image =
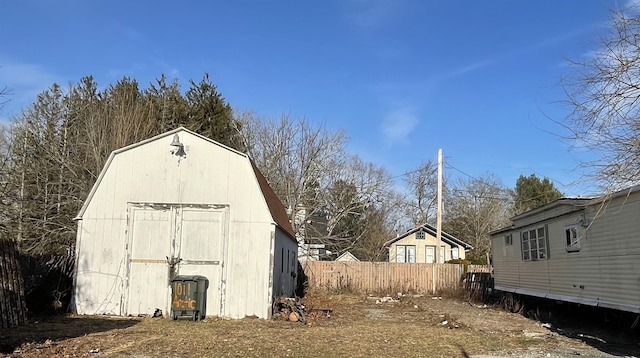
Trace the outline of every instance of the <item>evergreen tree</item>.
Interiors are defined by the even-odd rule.
[[[241,123],[233,118],[233,112],[231,107],[217,90],[217,88],[210,80],[208,74],[205,74],[202,80],[196,84],[192,79],[190,82],[191,86],[186,93],[186,99],[189,107],[187,118],[182,122],[185,127],[228,146],[241,151],[245,151],[240,132],[241,128]]]
[[[176,78],[171,84],[167,84],[166,78],[163,74],[155,83],[150,84],[150,86],[145,92],[145,96],[147,103],[146,110],[149,117],[154,118],[153,122],[157,123],[159,132],[162,133],[180,126],[188,117],[188,113],[189,109],[187,101],[180,92],[180,87]]]
[[[137,80],[126,77],[101,91],[91,76],[84,77],[66,92],[57,84],[40,94],[32,105],[25,109],[14,122],[4,147],[0,152],[2,165],[0,199],[0,225],[4,225],[7,235],[19,239],[23,251],[34,253],[73,253],[76,227],[72,219],[76,215],[112,151],[182,125],[203,135],[239,149],[238,123],[231,116],[231,108],[205,74],[203,81],[197,85],[191,80],[192,88],[183,96],[176,81],[167,86],[164,75],[147,89],[140,89]]]
[[[514,194],[515,208],[516,213],[521,213],[543,205],[555,200],[563,197],[564,195],[560,190],[556,188],[552,182],[545,176],[542,180],[535,175],[534,173],[529,176],[520,175],[517,181]]]

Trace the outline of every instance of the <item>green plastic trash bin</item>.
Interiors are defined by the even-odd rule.
[[[171,315],[174,320],[181,318],[188,318],[195,321],[206,318],[206,292],[209,282],[206,277],[198,275],[183,276],[177,276],[171,280],[172,292]]]

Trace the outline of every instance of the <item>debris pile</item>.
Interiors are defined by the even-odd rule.
[[[308,321],[320,318],[330,318],[333,311],[332,309],[307,309],[307,307],[296,298],[281,297],[275,300],[274,305],[273,318],[295,322],[302,322],[306,324]]]
[[[280,297],[274,301],[274,312],[273,316],[278,319],[288,320],[294,322],[305,322],[306,318],[306,307],[295,298]]]

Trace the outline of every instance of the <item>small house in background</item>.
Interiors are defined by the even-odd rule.
[[[349,251],[345,251],[344,253],[337,257],[335,261],[350,262],[356,262],[360,261],[357,257],[350,252]]]
[[[294,217],[296,230],[296,237],[298,241],[299,249],[298,256],[300,261],[316,261],[333,260],[335,256],[327,247],[323,239],[327,234],[327,214],[321,211],[317,212],[309,213],[304,206],[299,205],[295,211]]]
[[[505,292],[512,297],[523,295],[640,313],[640,185],[596,198],[562,198],[511,218],[512,225],[491,233],[495,289]]]
[[[429,224],[423,224],[387,242],[389,246],[389,262],[408,263],[442,263],[454,259],[464,259],[467,251],[473,248],[470,244],[464,242],[445,232],[441,232],[441,239],[438,243],[437,236],[437,229]]]
[[[206,292],[206,315],[236,318],[248,316],[270,318],[273,299],[279,296],[293,296],[297,272],[297,242],[284,207],[261,173],[247,155],[183,128],[179,128],[112,152],[76,219],[78,223],[73,302],[78,314],[102,314],[126,316],[151,315],[158,309],[169,315],[171,305],[171,280],[178,275],[195,275],[207,277],[209,283]]]

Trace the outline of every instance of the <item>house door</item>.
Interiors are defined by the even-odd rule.
[[[164,205],[154,206],[130,206],[129,265],[127,299],[126,307],[128,315],[153,314],[156,309],[161,309],[165,315],[170,314],[171,301],[170,280],[176,275],[201,275],[207,277],[209,281],[207,292],[207,304],[206,315],[220,315],[222,311],[222,277],[223,257],[227,215],[225,210],[208,207],[185,207]]]

